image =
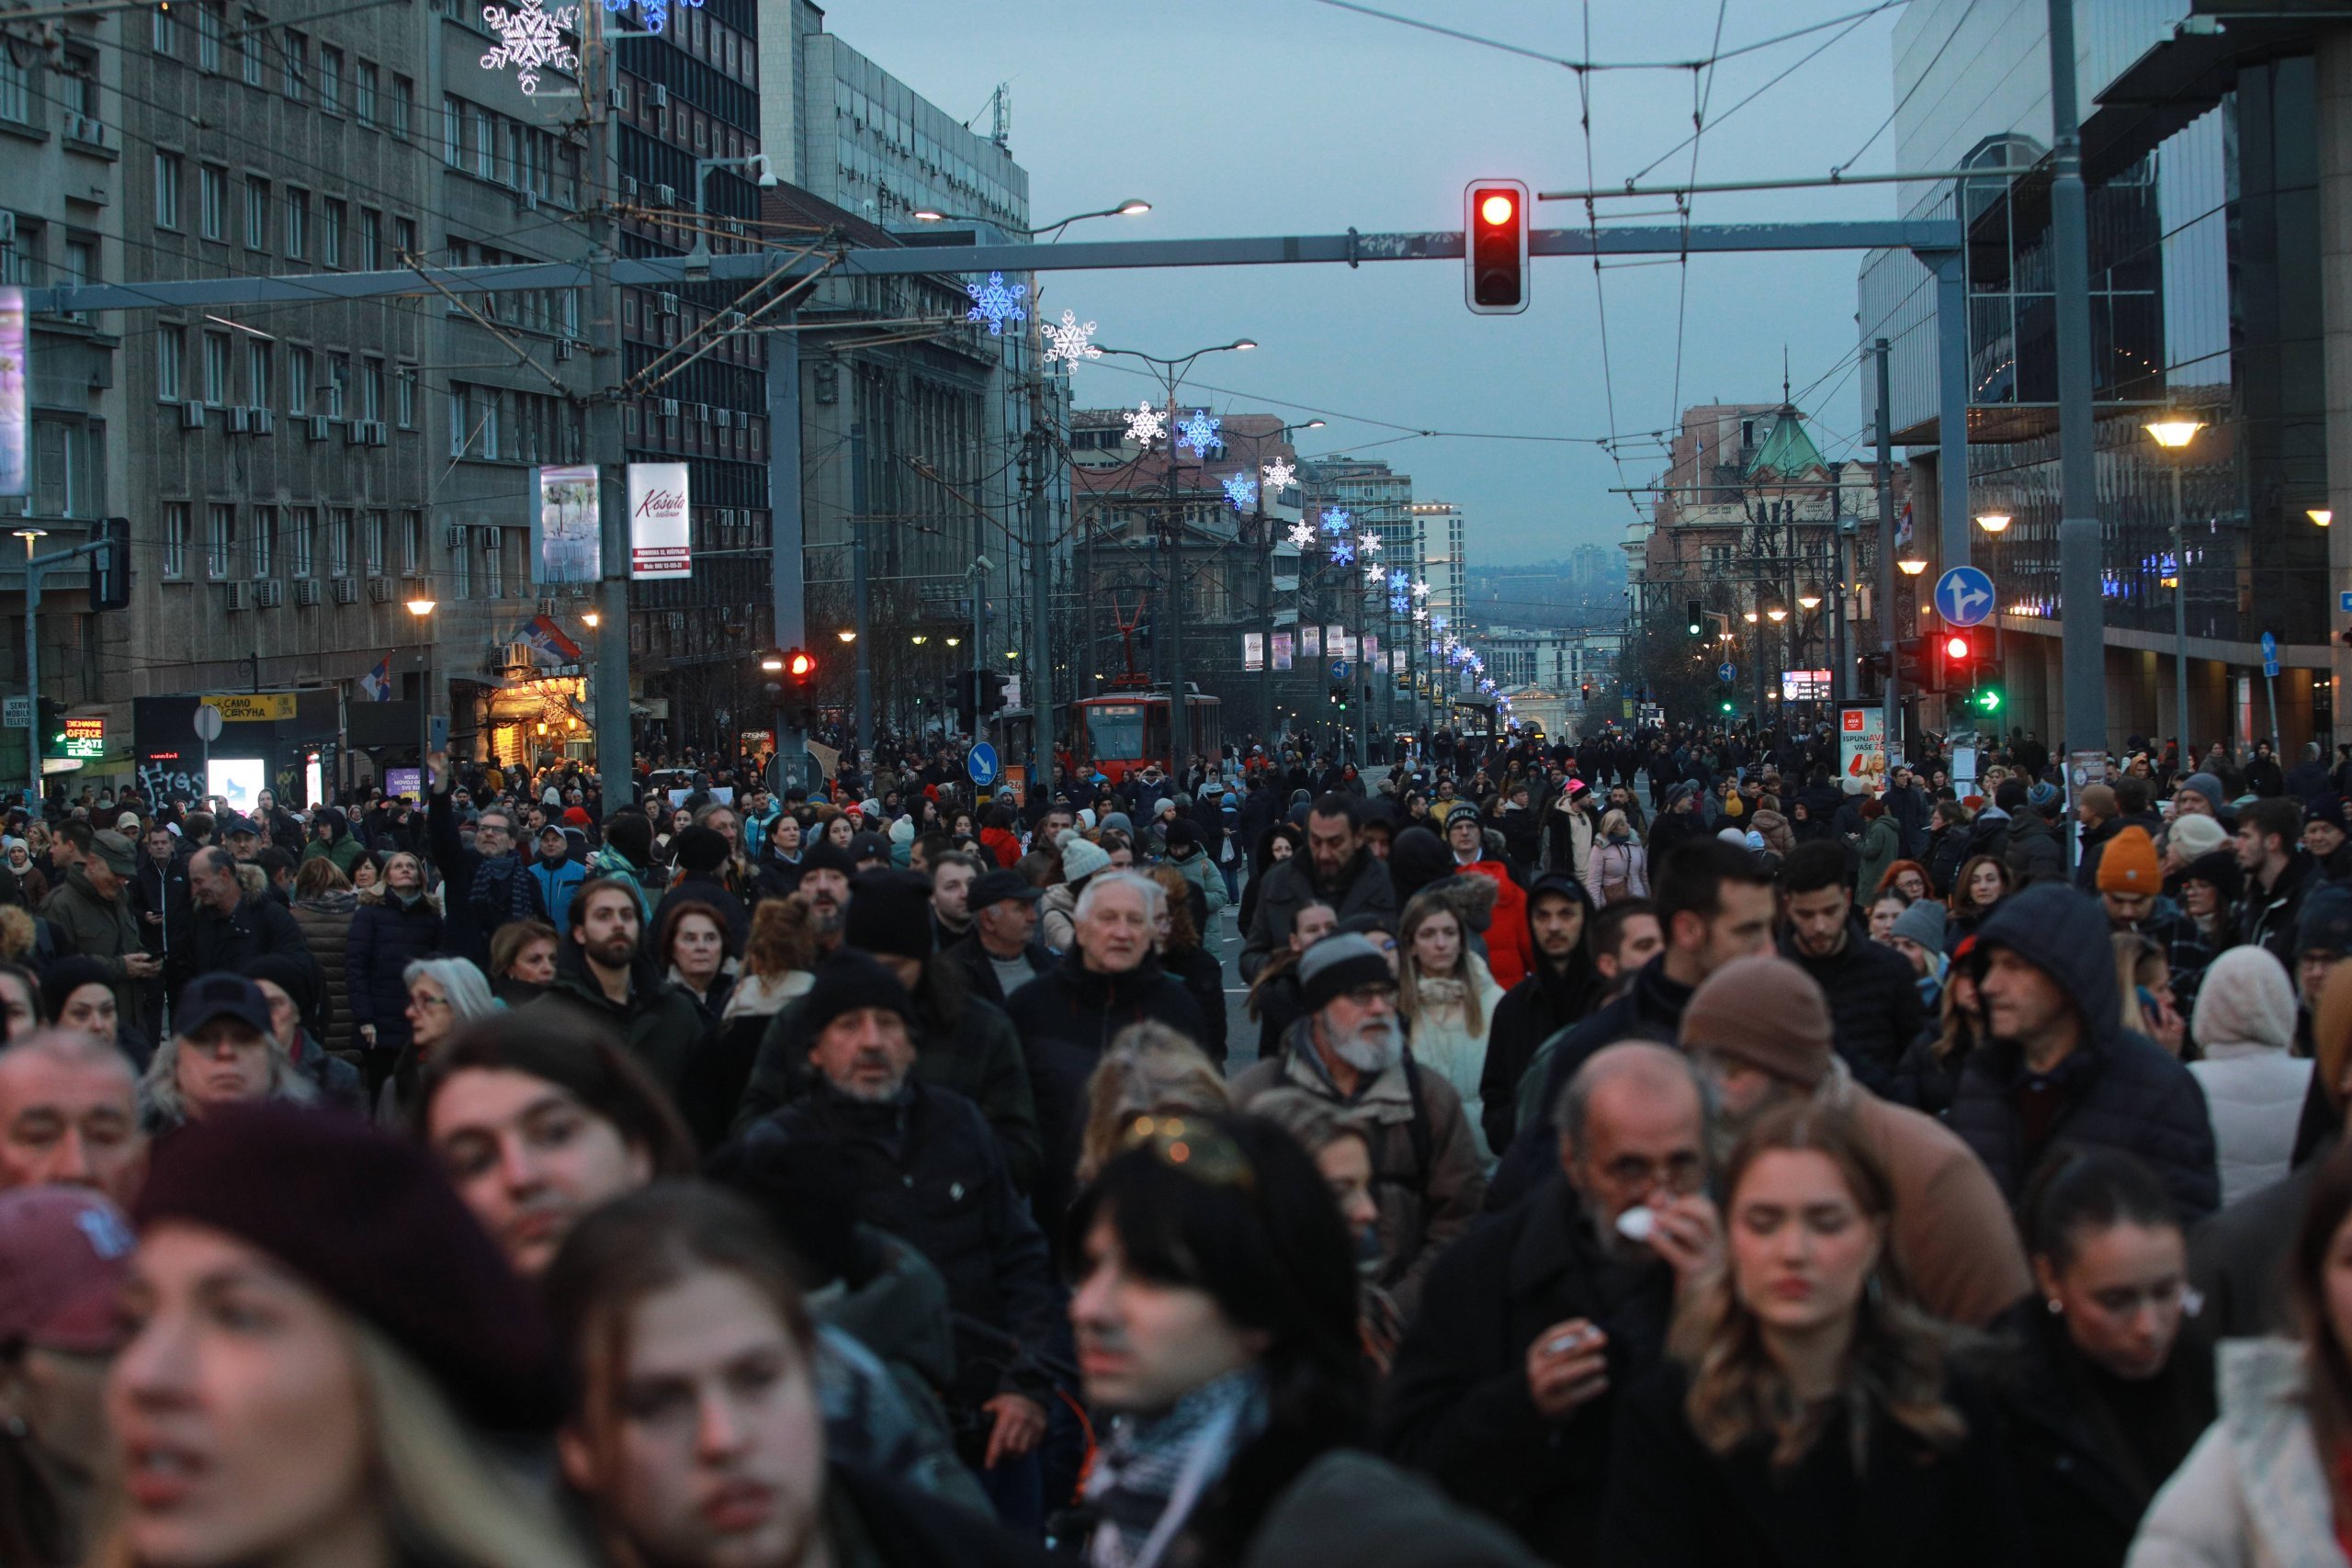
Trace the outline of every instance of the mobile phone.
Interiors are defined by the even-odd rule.
[[[1564,1354],[1577,1349],[1598,1338],[1600,1331],[1588,1325],[1585,1328],[1572,1330],[1555,1337],[1544,1346],[1545,1353],[1555,1355]]]

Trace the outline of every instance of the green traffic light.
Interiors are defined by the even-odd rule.
[[[1735,711],[1735,704],[1729,700],[1725,700],[1720,703],[1720,710],[1727,714]]]
[[[1976,693],[1972,700],[1979,709],[1988,714],[1997,712],[2003,705],[2003,694],[1998,688],[1984,688]]]

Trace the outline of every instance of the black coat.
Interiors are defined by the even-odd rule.
[[[1575,898],[1585,907],[1588,930],[1591,915],[1590,899],[1580,886],[1564,876],[1539,877],[1528,893],[1530,952],[1534,954],[1531,972],[1497,1004],[1489,1028],[1487,1053],[1481,1073],[1482,1124],[1490,1149],[1499,1156],[1506,1152],[1517,1131],[1517,1094],[1521,1080],[1544,1041],[1581,1020],[1596,1004],[1604,987],[1586,945],[1580,943],[1565,965],[1552,966],[1533,946],[1532,905],[1546,892]]]
[[[2070,1344],[2064,1325],[2031,1296],[2011,1310],[1998,1325],[2014,1343],[2018,1360],[1996,1382],[2007,1452],[2040,1562],[2071,1568],[2122,1568],[2132,1537],[2154,1495],[2216,1416],[2214,1357],[2198,1319],[2188,1323],[2163,1371],[2143,1382],[2128,1385],[2121,1406],[2106,1396],[2120,1386],[2091,1367]],[[2154,1453],[2162,1473],[2150,1473],[2142,1454]]]
[[[855,1193],[855,1217],[909,1243],[939,1270],[954,1310],[1017,1338],[1030,1354],[1050,1350],[1062,1332],[1062,1295],[1050,1269],[1046,1240],[1012,1182],[999,1143],[977,1106],[961,1096],[910,1077],[898,1100],[881,1104],[853,1100],[824,1084],[751,1126],[742,1136],[748,1149],[766,1143],[819,1145],[838,1158],[843,1189]],[[973,1381],[968,1364],[960,1386],[985,1398],[1001,1387],[1042,1388],[1035,1368],[1023,1364],[1017,1379]],[[997,1359],[993,1346],[967,1346],[967,1357]]]
[[[469,958],[488,974],[490,938],[499,925],[519,919],[547,919],[547,908],[536,880],[528,874],[529,862],[517,852],[490,858],[465,845],[459,834],[450,795],[446,791],[432,794],[426,813],[431,858],[443,876],[444,939],[447,951]]]
[[[1540,1100],[1541,1121],[1530,1123],[1527,1136],[1515,1139],[1492,1177],[1486,1203],[1489,1212],[1507,1208],[1535,1189],[1556,1167],[1556,1147],[1551,1134],[1551,1110],[1582,1062],[1605,1046],[1623,1039],[1674,1043],[1692,989],[1668,978],[1664,972],[1665,954],[1661,953],[1637,972],[1618,997],[1547,1042],[1549,1052]]]
[[[1864,1472],[1855,1474],[1846,1416],[1830,1416],[1807,1452],[1785,1472],[1774,1473],[1768,1439],[1758,1438],[1720,1457],[1703,1446],[1690,1429],[1683,1408],[1688,1385],[1683,1367],[1670,1360],[1620,1399],[1599,1550],[1591,1560],[1602,1568],[1973,1568],[2032,1563],[2036,1559],[1991,1400],[1964,1380],[1953,1380],[1946,1395],[1968,1422],[1968,1435],[1955,1451],[1935,1455],[1911,1433],[1880,1414],[1872,1421]]]
[[[311,962],[306,940],[288,908],[269,897],[243,897],[232,913],[224,916],[206,906],[196,910],[192,942],[196,972],[240,971],[253,959],[270,954],[290,955],[308,964]]]
[[[1420,1308],[1397,1348],[1379,1414],[1378,1442],[1389,1458],[1435,1477],[1454,1497],[1506,1523],[1545,1560],[1562,1564],[1589,1562],[1609,1480],[1607,1458],[1616,1395],[1606,1393],[1556,1426],[1539,1414],[1528,1392],[1526,1355],[1540,1333],[1571,1318],[1589,1318],[1607,1334],[1608,1377],[1612,1389],[1627,1388],[1658,1363],[1673,1304],[1674,1276],[1658,1258],[1628,1265],[1605,1257],[1565,1181],[1555,1179],[1530,1198],[1462,1239],[1440,1258],[1426,1278]]]
[[[1195,1004],[1203,1020],[1203,1032],[1195,1039],[1213,1062],[1222,1066],[1228,1055],[1229,1018],[1224,990],[1224,971],[1216,957],[1199,946],[1180,953],[1161,955],[1169,973],[1180,981]]]
[[[1962,1072],[1949,1122],[1983,1161],[2013,1204],[2048,1148],[2061,1143],[2120,1149],[2142,1158],[2159,1176],[2186,1220],[2211,1213],[2220,1201],[2214,1141],[2202,1089],[2188,1068],[2145,1038],[2122,1028],[2107,917],[2098,902],[2064,886],[2041,884],[2002,901],[1978,929],[1980,946],[2005,946],[2048,974],[2081,1010],[2083,1031],[2079,1045],[2045,1075],[2030,1074],[2016,1043],[1995,1039],[1972,1053]],[[2016,1100],[2028,1093],[2064,1097],[2041,1145],[2030,1147]]]
[[[1007,998],[989,956],[976,931],[943,948],[944,954],[958,965],[966,980],[967,991],[1001,1009]],[[1059,962],[1044,944],[1032,939],[1023,953],[1035,975],[1044,975]]]
[[[2040,814],[2030,809],[2012,819],[2005,858],[2018,886],[2030,886],[2040,881],[2065,881],[2065,849],[2054,827]]]
[[[1781,952],[1819,983],[1831,1007],[1834,1046],[1858,1080],[1876,1093],[1886,1095],[1893,1090],[1904,1053],[1919,1035],[1925,1021],[1917,980],[1907,961],[1892,949],[1871,942],[1859,918],[1850,921],[1843,949],[1825,958],[1804,954],[1791,939],[1783,939]]]
[[[408,990],[403,973],[412,962],[435,954],[442,946],[444,919],[431,902],[421,898],[413,908],[402,908],[388,890],[379,901],[362,901],[354,911],[345,951],[345,980],[355,1025],[373,1025],[376,1051],[399,1052],[410,1043],[412,1029],[406,1016]]]

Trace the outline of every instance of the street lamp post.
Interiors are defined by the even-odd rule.
[[[421,595],[405,602],[405,607],[414,619],[418,629],[422,670],[419,693],[420,718],[420,796],[424,793],[424,773],[434,748],[431,743],[432,676],[433,671],[431,617],[437,605],[434,599]]]
[[[1165,640],[1170,690],[1170,775],[1181,783],[1184,777],[1189,728],[1183,660],[1183,520],[1179,497],[1178,434],[1173,424],[1177,391],[1184,371],[1202,356],[1219,352],[1246,352],[1258,346],[1255,341],[1243,336],[1227,344],[1204,346],[1180,356],[1161,357],[1129,349],[1102,346],[1102,355],[1138,358],[1159,368],[1165,382],[1170,425],[1164,437],[1168,444],[1168,533],[1172,558],[1163,607],[1170,612],[1171,635],[1164,639],[1154,637],[1155,654]]]
[[[2172,506],[2171,535],[2173,547],[2174,585],[2176,724],[2179,739],[2179,762],[2189,766],[2192,742],[2188,711],[2187,668],[2185,520],[2181,468],[2189,444],[2204,423],[2178,416],[2148,423],[2144,428],[2168,457]]]

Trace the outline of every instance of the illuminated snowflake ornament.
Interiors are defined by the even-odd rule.
[[[1223,490],[1237,512],[1247,510],[1256,500],[1259,489],[1257,481],[1245,474],[1238,473],[1227,478],[1223,482]]]
[[[1316,533],[1312,526],[1302,520],[1292,526],[1286,536],[1293,547],[1302,552],[1313,547],[1316,541]]]
[[[1376,557],[1383,547],[1383,541],[1376,533],[1368,531],[1359,536],[1356,547],[1364,555]]]
[[[1097,327],[1096,321],[1078,322],[1073,310],[1064,310],[1059,324],[1043,323],[1041,331],[1048,343],[1043,356],[1048,360],[1063,360],[1073,366],[1084,359],[1100,358],[1102,351],[1090,341]]]
[[[1410,580],[1409,572],[1402,569],[1392,569],[1387,575],[1388,587],[1393,593],[1402,594],[1408,591]]]
[[[1001,272],[991,272],[987,283],[967,282],[967,291],[973,302],[967,318],[971,322],[988,321],[991,335],[1001,336],[1006,321],[1018,321],[1026,320],[1026,312],[1020,303],[1028,291],[1025,284],[1006,284]]]
[[[1412,591],[1416,598],[1425,600],[1431,592],[1431,585],[1425,580],[1419,580],[1414,582]]]
[[[1429,613],[1425,608],[1416,607],[1412,612],[1412,617],[1416,624],[1423,624],[1429,620]]]
[[[1354,564],[1355,555],[1352,543],[1345,537],[1334,539],[1329,547],[1329,562],[1334,567],[1349,567]]]
[[[1382,568],[1376,561],[1368,561],[1363,563],[1366,586],[1375,586],[1382,582],[1384,575]]]
[[[1325,532],[1335,535],[1344,535],[1349,531],[1351,522],[1351,514],[1344,509],[1331,509],[1324,513],[1321,525]]]
[[[1279,457],[1261,466],[1261,472],[1267,491],[1277,495],[1293,484],[1297,470],[1288,460]]]
[[[526,96],[535,95],[542,68],[576,71],[580,63],[576,52],[563,41],[563,33],[576,31],[580,24],[579,6],[567,5],[551,11],[544,9],[540,0],[524,0],[513,9],[498,6],[484,6],[481,16],[502,40],[481,58],[481,67],[487,71],[502,70],[510,63],[515,66],[517,85]]]
[[[1177,433],[1176,445],[1180,447],[1189,446],[1199,456],[1204,457],[1211,447],[1222,448],[1223,444],[1218,433],[1221,426],[1221,420],[1207,413],[1205,410],[1200,410],[1176,426]]]
[[[1137,409],[1125,414],[1128,439],[1138,446],[1148,448],[1154,441],[1165,436],[1167,430],[1166,415],[1147,401],[1139,401]]]

